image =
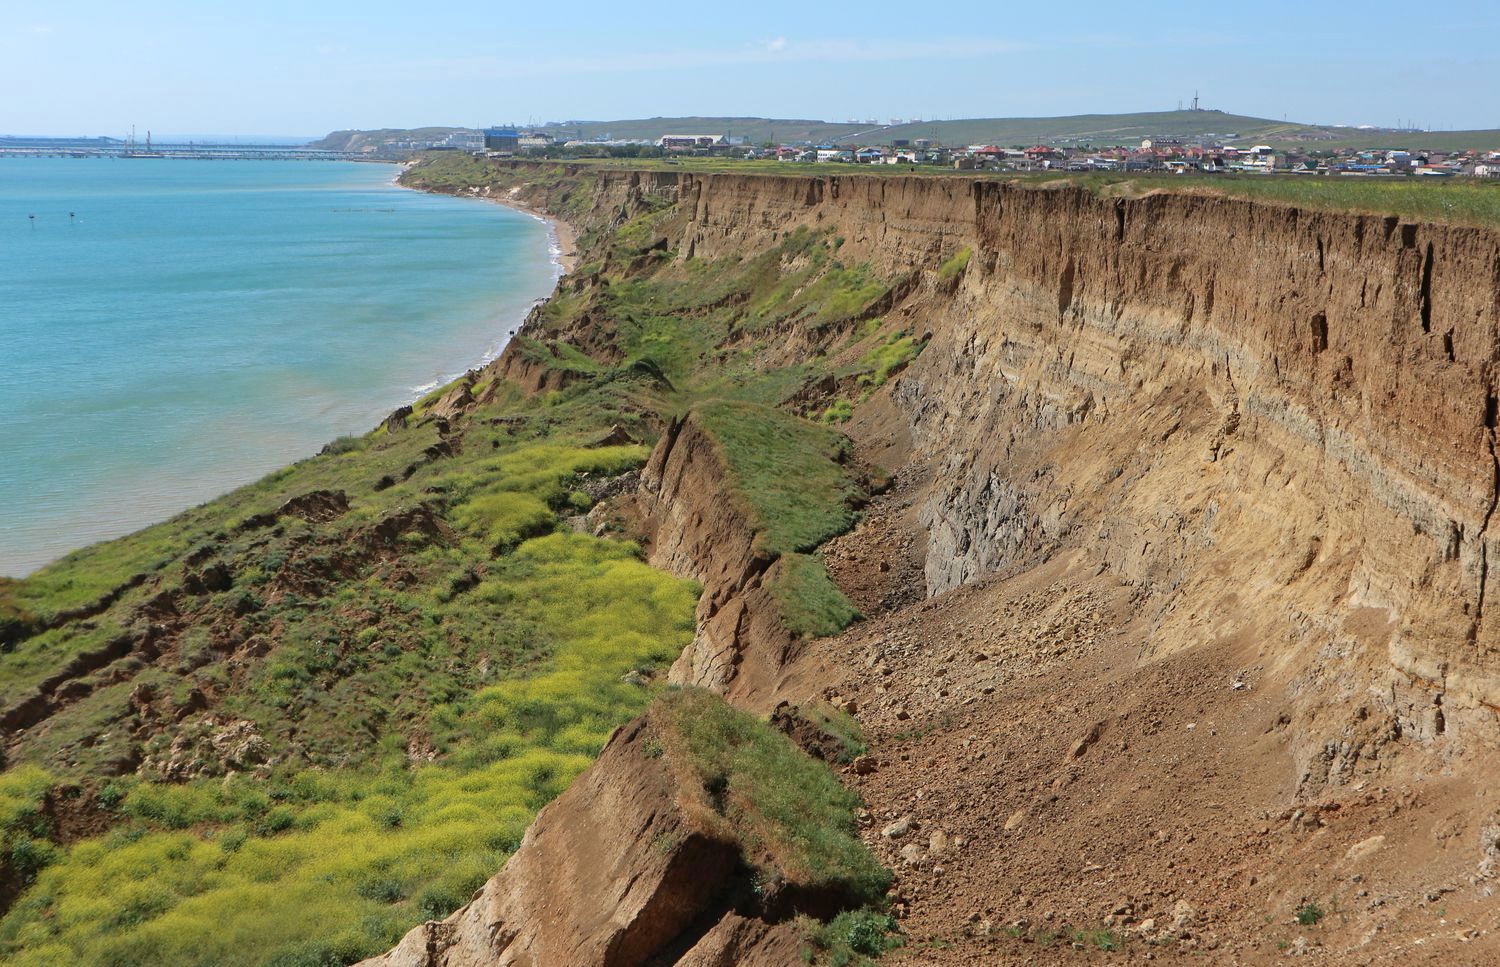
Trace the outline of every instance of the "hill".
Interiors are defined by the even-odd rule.
[[[1316,149],[1401,147],[1433,150],[1500,149],[1500,130],[1479,130],[1417,133],[1367,130],[1279,121],[1212,110],[1191,110],[1027,118],[983,118],[912,122],[893,125],[750,117],[687,117],[555,122],[533,128],[561,139],[653,140],[667,134],[721,134],[745,138],[750,144],[812,142],[882,145],[901,139],[929,138],[946,145],[993,144],[1019,147],[1043,142],[1054,145],[1133,146],[1148,138],[1197,139],[1211,137],[1241,144],[1258,143]],[[310,146],[333,150],[356,150],[363,145],[394,140],[436,139],[466,128],[425,127],[414,129],[349,130],[333,132]]]
[[[671,118],[657,117],[645,119],[567,122],[547,125],[539,129],[560,137],[587,139],[606,137],[617,139],[653,139],[669,134],[721,134],[746,137],[751,143],[811,141],[819,142],[852,136],[869,129],[868,125],[801,119],[779,119],[748,117],[685,117]]]
[[[455,132],[469,129],[457,127],[430,126],[412,129],[341,130],[333,132],[320,139],[309,143],[308,147],[324,150],[339,151],[355,151],[367,144],[379,144],[393,140],[427,140],[443,138]]]
[[[1216,136],[1227,139],[1265,139],[1272,136],[1304,135],[1321,129],[1216,111],[1175,111],[1126,114],[1101,114],[1032,118],[987,118],[920,122],[864,130],[859,139],[887,143],[892,139],[928,137],[950,144],[993,143],[1005,145],[1045,143],[1088,143],[1101,146],[1138,144],[1144,138],[1190,138]]]

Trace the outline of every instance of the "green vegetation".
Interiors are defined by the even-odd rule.
[[[739,843],[746,862],[770,875],[802,887],[837,891],[858,904],[881,904],[891,881],[889,873],[878,864],[858,838],[854,820],[858,797],[840,784],[826,766],[804,755],[791,740],[751,715],[735,709],[716,696],[699,688],[668,691],[657,706],[665,754],[689,787],[699,791],[691,811],[710,828]]]
[[[0,949],[16,963],[211,964],[346,961],[382,950],[418,921],[450,912],[499,867],[541,805],[552,799],[595,756],[616,725],[645,708],[651,693],[627,673],[664,667],[692,636],[693,588],[639,562],[633,547],[560,532],[524,543],[497,573],[469,593],[476,607],[503,605],[505,615],[548,635],[548,654],[529,675],[508,678],[434,710],[432,718],[453,754],[436,764],[409,769],[396,758],[349,771],[303,770],[261,783],[247,778],[168,786],[128,779],[121,827],[109,837],[79,843],[41,872],[36,885],[0,924]],[[36,773],[10,773],[1,801],[11,815],[11,784]]]
[[[769,589],[780,607],[788,629],[798,636],[812,638],[836,634],[860,617],[859,612],[831,580],[820,558],[814,555],[787,553],[780,558],[778,569],[769,584]]]
[[[569,372],[560,389],[535,397],[482,376],[471,392],[489,401],[440,431],[430,409],[455,387],[441,387],[417,403],[405,426],[336,440],[320,454],[149,529],[75,553],[22,582],[0,582],[0,689],[8,709],[67,664],[92,654],[121,672],[25,732],[0,780],[1,867],[32,882],[0,921],[0,959],[18,963],[341,964],[380,951],[421,920],[448,914],[513,851],[533,815],[593,759],[612,730],[651,702],[659,672],[691,641],[697,588],[645,566],[635,546],[571,533],[561,519],[589,509],[594,482],[642,465],[655,427],[691,409],[722,453],[733,499],[760,533],[761,550],[781,560],[772,589],[794,634],[830,634],[858,616],[811,551],[851,525],[864,492],[838,432],[776,408],[831,370],[825,359],[767,369],[759,333],[805,327],[837,342],[888,288],[865,267],[838,264],[826,234],[802,230],[750,259],[649,259],[676,209],[648,201],[611,237],[594,225],[594,284],[560,296],[541,310],[548,337],[517,344],[524,359]],[[762,725],[721,710],[683,734],[695,770],[733,789],[722,820],[748,830],[747,850],[797,882],[835,886],[862,900],[882,894],[886,876],[852,836],[852,798],[820,767]],[[562,207],[587,204],[592,176],[550,167],[515,175],[452,152],[414,180],[446,190],[536,182]],[[108,832],[60,843],[39,809],[43,794],[69,785]],[[244,723],[261,747],[249,760],[228,762],[217,745],[226,722]],[[149,634],[159,606],[172,616],[161,656],[113,658]],[[823,726],[849,750],[859,746],[858,725],[829,712]],[[594,446],[617,425],[647,445]],[[336,508],[324,516],[297,509],[316,492]]]
[[[1063,174],[1024,177],[1023,183],[1047,184],[1062,181],[1078,184],[1104,196],[1137,196],[1153,191],[1215,195],[1292,205],[1304,209],[1357,212],[1431,222],[1489,226],[1500,226],[1500,184],[1466,179],[1397,179],[1326,176],[1254,176],[1206,178],[1165,175]]]
[[[925,348],[925,341],[919,341],[902,330],[891,334],[881,343],[867,353],[860,361],[858,382],[870,390],[878,388],[884,384],[892,374],[903,368]]]
[[[887,914],[868,909],[844,912],[825,924],[805,920],[800,923],[807,941],[802,953],[804,962],[817,967],[867,967],[874,959],[904,945],[897,921]]]
[[[1319,905],[1313,902],[1309,902],[1297,910],[1295,918],[1297,923],[1302,926],[1310,926],[1318,924],[1324,917],[1325,913]]]
[[[853,416],[853,405],[850,401],[843,399],[836,399],[824,410],[819,419],[823,424],[830,424],[847,422]]]
[[[959,276],[966,268],[972,256],[972,248],[965,246],[948,259],[943,262],[939,269],[938,275],[940,280],[949,281]]]
[[[30,884],[40,870],[54,859],[55,850],[48,841],[49,825],[43,813],[43,799],[55,780],[49,773],[35,766],[22,766],[0,774],[0,879],[12,879],[19,884]]]
[[[772,556],[812,550],[827,539],[845,531],[853,523],[853,505],[861,490],[844,466],[847,441],[836,432],[776,409],[752,403],[714,401],[698,405],[693,415],[713,438],[732,478],[733,494],[758,532],[757,549]]]
[[[797,712],[804,719],[813,723],[824,734],[834,739],[839,745],[841,750],[836,761],[846,764],[867,751],[861,726],[855,717],[847,712],[822,702],[815,702],[800,707]]]
[[[1113,951],[1121,949],[1125,942],[1125,936],[1121,933],[1105,929],[1076,929],[1069,932],[1068,939],[1070,943],[1105,951]]]

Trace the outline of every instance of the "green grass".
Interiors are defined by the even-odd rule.
[[[1125,936],[1121,933],[1105,929],[1074,929],[1068,936],[1069,943],[1080,944],[1102,951],[1115,951],[1121,949],[1125,943]]]
[[[714,440],[728,470],[734,498],[740,504],[758,533],[757,546],[764,553],[774,556],[812,550],[827,539],[848,529],[854,520],[852,505],[861,492],[845,466],[847,440],[834,431],[770,407],[744,402],[710,401],[696,407],[692,415]]]
[[[871,390],[882,387],[892,374],[904,367],[925,348],[925,343],[901,330],[889,335],[886,339],[863,356],[857,370],[859,383]]]
[[[1153,191],[1220,196],[1289,205],[1303,209],[1394,216],[1410,220],[1492,227],[1500,225],[1500,182],[1465,179],[1409,179],[1326,176],[1243,176],[1204,178],[1164,175],[1067,174],[1026,176],[1017,182],[1032,185],[1062,181],[1073,182],[1104,196],[1137,196]]]
[[[786,626],[795,636],[811,638],[836,634],[861,616],[830,578],[821,559],[815,555],[788,553],[782,555],[769,588],[781,609]]]
[[[855,904],[880,904],[892,880],[859,840],[853,816],[859,799],[839,783],[826,766],[807,757],[786,737],[750,714],[732,708],[717,696],[699,689],[680,689],[665,693],[658,706],[657,720],[662,723],[661,740],[667,756],[694,792],[693,812],[714,830],[738,842],[745,860],[764,873],[803,887],[836,891]]]
[[[888,914],[870,908],[843,912],[827,923],[803,920],[800,924],[806,938],[803,953],[803,961],[815,967],[866,967],[884,954],[902,947],[903,941],[898,922]]]
[[[853,417],[853,405],[849,400],[838,399],[825,408],[819,418],[820,422],[827,424],[844,423]]]
[[[964,272],[972,256],[972,248],[965,246],[941,264],[938,274],[940,280],[945,281],[952,280]]]
[[[1296,921],[1301,926],[1312,926],[1317,924],[1325,917],[1325,912],[1318,904],[1309,902],[1297,910],[1295,917]]]
[[[117,833],[73,846],[39,874],[36,884],[0,924],[0,952],[15,964],[81,963],[218,965],[349,960],[381,951],[419,920],[447,914],[499,867],[536,812],[590,762],[616,725],[645,708],[651,691],[626,679],[634,668],[663,668],[692,636],[695,588],[641,564],[633,547],[561,532],[530,541],[516,549],[508,567],[469,593],[547,635],[546,655],[529,674],[509,677],[435,711],[434,725],[446,725],[450,755],[439,764],[409,769],[395,762],[349,771],[303,770],[263,784],[246,778],[165,786],[128,779],[123,808],[127,821]],[[10,787],[38,774],[12,772],[0,794],[6,815],[17,812]]]
[[[821,732],[835,740],[841,749],[837,762],[848,763],[867,751],[862,728],[856,718],[847,712],[823,702],[813,702],[802,706],[797,710],[800,716],[816,725]]]

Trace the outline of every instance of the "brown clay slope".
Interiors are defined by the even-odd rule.
[[[1491,523],[1497,495],[1495,352],[1500,314],[1500,238],[1491,232],[1185,195],[1106,200],[1077,189],[931,179],[786,177],[600,172],[591,185],[593,210],[629,207],[646,192],[680,199],[686,211],[671,245],[681,258],[754,253],[800,225],[838,233],[842,257],[909,281],[887,315],[930,340],[907,370],[857,409],[847,429],[868,459],[896,470],[897,485],[859,530],[826,549],[833,574],[873,620],[802,651],[742,655],[714,679],[736,701],[851,697],[870,731],[876,772],[851,778],[872,803],[867,839],[903,870],[898,909],[907,917],[912,962],[1018,961],[1110,955],[1045,944],[1066,927],[1115,930],[1128,955],[1261,963],[1307,949],[1350,963],[1498,962],[1487,906],[1499,825],[1490,784],[1497,738]],[[733,525],[671,546],[660,559],[685,573],[730,575]],[[683,494],[647,477],[649,509],[683,534]],[[966,248],[971,257],[958,275],[939,266]],[[885,836],[887,823],[910,816],[916,830]]]

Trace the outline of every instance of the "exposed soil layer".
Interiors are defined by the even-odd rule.
[[[1179,194],[1108,200],[1082,190],[926,179],[824,178],[601,172],[593,179],[594,204],[626,207],[645,195],[670,195],[688,210],[667,231],[678,258],[750,255],[802,225],[838,234],[841,257],[907,280],[883,312],[927,340],[919,358],[856,408],[846,428],[866,460],[894,471],[894,484],[854,531],[823,548],[831,575],[868,619],[840,636],[773,652],[743,647],[711,684],[762,712],[779,700],[851,699],[870,741],[869,763],[847,777],[869,801],[867,838],[900,873],[897,897],[912,963],[1049,962],[1066,957],[1265,962],[1296,952],[1353,963],[1482,962],[1498,959],[1489,904],[1495,837],[1495,622],[1486,614],[1497,478],[1493,441],[1500,246],[1494,233]],[[739,567],[735,526],[714,527],[712,485],[691,487],[694,512],[657,486],[651,510],[707,529],[662,554],[687,574]],[[795,362],[806,335],[766,347],[766,365]]]
[[[624,330],[653,322],[612,312],[607,287],[663,277],[682,288],[711,289],[711,275],[779,251],[773,280],[795,278],[809,256],[785,244],[814,235],[837,255],[832,270],[880,282],[876,295],[839,314],[812,300],[791,315],[758,320],[743,291],[691,304],[692,321],[734,319],[703,357],[787,377],[782,409],[839,423],[861,467],[883,468],[890,481],[848,532],[808,549],[863,618],[834,636],[799,638],[775,589],[788,569],[733,491],[725,459],[689,405],[636,421],[660,437],[644,469],[608,484],[577,528],[637,536],[650,563],[702,583],[696,638],[671,673],[759,714],[818,701],[853,714],[869,748],[841,771],[866,802],[861,835],[899,877],[890,899],[907,941],[894,960],[926,964],[1113,962],[1273,963],[1291,955],[1352,964],[1500,963],[1500,929],[1493,903],[1500,825],[1494,782],[1500,762],[1500,623],[1494,618],[1496,535],[1500,234],[1180,193],[1105,199],[1082,189],[939,178],[712,175],[514,164],[485,169],[494,182],[453,188],[576,220],[583,260],[497,361],[444,391],[416,427],[435,438],[421,462],[464,453],[466,421],[496,395],[558,392],[590,379],[624,379],[666,394],[672,381],[656,359],[626,353]],[[797,964],[805,942],[786,914],[747,903],[745,859],[686,816],[677,782],[651,749],[649,717],[618,732],[601,759],[541,815],[504,869],[454,916],[417,928],[379,964]],[[208,551],[177,592],[144,575],[83,616],[129,605],[130,626],[0,707],[0,728],[14,753],[47,739],[58,713],[155,665],[253,661],[263,652],[219,594],[236,579]],[[300,521],[321,525],[290,550],[267,597],[315,598],[349,575],[376,571],[397,582],[403,544],[452,542],[454,531],[425,504],[363,522],[339,490],[317,490],[243,523],[242,540]],[[107,769],[182,778],[258,768],[261,738],[215,713],[218,695],[133,691],[113,718],[160,739],[201,718],[201,737],[141,759],[142,740],[107,760]],[[189,625],[222,631],[190,654],[178,642]],[[791,735],[825,758],[834,751],[792,723]],[[639,233],[635,247],[607,244],[625,230]]]

